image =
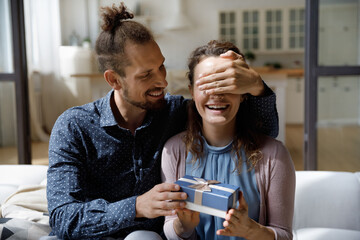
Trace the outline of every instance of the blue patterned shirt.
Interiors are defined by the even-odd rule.
[[[160,169],[161,165],[161,151],[166,141],[172,136],[184,130],[187,116],[186,109],[186,100],[179,96],[166,95],[166,107],[160,111],[148,112],[141,126],[132,134],[130,130],[122,128],[116,122],[110,106],[110,98],[114,91],[110,91],[105,97],[91,103],[65,111],[57,120],[52,131],[49,146],[49,166],[47,180],[47,194],[52,232],[62,239],[92,239],[106,236],[117,237],[123,237],[136,230],[150,230],[162,233],[163,217],[153,219],[137,218],[135,209],[136,197],[148,191],[157,184],[161,183]],[[247,100],[254,111],[264,121],[263,132],[271,136],[278,136],[278,121],[275,103],[275,95],[268,89],[269,94],[264,97],[251,97]]]

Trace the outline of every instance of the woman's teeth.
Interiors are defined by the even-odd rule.
[[[227,107],[227,105],[208,105],[210,106],[206,106],[210,109],[215,110],[220,110],[228,108]]]

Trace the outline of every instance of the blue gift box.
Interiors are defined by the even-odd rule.
[[[238,200],[239,187],[233,185],[216,182],[215,184],[213,180],[208,180],[187,175],[186,175],[174,182],[181,187],[181,191],[186,192],[188,196],[186,200],[186,208],[191,210],[200,212],[220,217],[225,218],[226,213],[230,208],[235,208]]]

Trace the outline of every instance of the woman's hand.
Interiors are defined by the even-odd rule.
[[[220,57],[232,60],[233,61],[227,61],[222,64],[211,66],[208,71],[204,73],[199,76],[195,76],[196,82],[200,90],[204,90],[206,94],[222,94],[226,93],[237,94],[244,94],[248,93],[254,96],[260,96],[264,91],[264,85],[260,76],[257,72],[250,68],[246,63],[244,57],[230,50],[225,53],[220,55]]]
[[[184,208],[182,209],[176,209],[176,212],[178,217],[174,222],[174,229],[177,235],[181,236],[185,233],[189,233],[193,231],[194,231],[195,227],[199,224],[200,219],[199,215],[201,214],[198,212],[192,211],[188,209]]]
[[[268,240],[267,239],[275,240],[275,236],[274,232],[270,229],[265,227],[248,217],[248,206],[241,191],[239,194],[239,205],[238,209],[230,209],[226,215],[223,225],[226,229],[221,229],[217,231],[217,235],[232,236],[243,237],[249,240],[256,239]]]

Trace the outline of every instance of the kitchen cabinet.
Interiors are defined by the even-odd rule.
[[[303,101],[304,97],[303,91],[304,79],[303,75],[304,73],[303,69],[275,69],[267,67],[254,67],[254,70],[258,72],[262,78],[271,89],[275,92],[276,96],[276,102],[279,119],[279,134],[277,138],[278,139],[285,143],[286,129],[286,124],[291,123],[303,123],[303,113],[304,105]],[[292,99],[289,101],[290,97]],[[289,108],[291,110],[289,113]]]
[[[358,8],[357,4],[347,3],[342,4],[328,4],[326,5],[322,4],[319,10],[319,65],[341,66],[352,65],[359,65],[359,23]]]
[[[359,102],[360,96],[359,91],[360,87],[359,82],[359,78],[355,76],[348,77],[323,77],[319,78],[318,85],[318,125],[339,124],[359,124]]]
[[[304,122],[304,98],[305,94],[304,87],[304,79],[303,75],[298,77],[289,77],[287,78],[286,101],[286,123],[289,124],[303,124]]]
[[[287,7],[256,9],[250,9],[228,10],[220,11],[219,16],[219,39],[232,42],[238,46],[245,52],[248,51],[252,51],[256,53],[277,53],[282,52],[303,53],[304,49],[305,22],[304,17],[305,13],[303,5],[296,7]]]
[[[326,66],[338,66],[359,65],[359,30],[358,3],[345,2],[340,4],[321,4],[319,11],[319,65]],[[318,82],[318,125],[325,126],[329,124],[360,124],[360,116],[359,112],[360,104],[360,97],[359,76],[332,76],[330,77],[319,77]]]

